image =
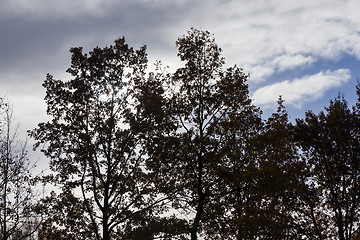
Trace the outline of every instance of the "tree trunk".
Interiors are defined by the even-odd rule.
[[[203,212],[204,206],[205,197],[203,193],[201,191],[201,194],[199,194],[198,203],[196,211],[196,215],[191,229],[191,240],[197,240],[197,234],[201,218]]]
[[[343,225],[342,223],[339,223],[338,228],[339,240],[346,240],[345,237]]]
[[[203,191],[203,167],[202,156],[201,152],[200,152],[197,159],[198,165],[197,188],[198,192],[198,197],[196,211],[196,215],[190,232],[191,238],[191,240],[197,240],[197,234],[199,226],[203,212],[205,200],[205,194]]]

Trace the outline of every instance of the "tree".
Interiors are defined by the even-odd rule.
[[[240,183],[242,187],[233,193],[229,199],[230,206],[233,206],[233,213],[228,221],[233,223],[232,230],[233,239],[301,239],[296,230],[295,223],[294,214],[296,207],[296,201],[299,184],[298,180],[302,171],[303,165],[299,160],[299,156],[293,139],[292,128],[288,118],[288,114],[284,105],[284,101],[280,96],[278,102],[278,110],[268,118],[258,135],[251,140],[252,158],[248,164],[244,166],[236,181]]]
[[[360,195],[360,165],[359,118],[356,111],[351,111],[348,107],[344,97],[340,96],[330,102],[329,106],[325,108],[326,112],[322,111],[317,115],[310,111],[306,113],[305,120],[297,119],[296,126],[297,140],[311,174],[307,181],[308,191],[314,194],[308,195],[307,204],[309,211],[309,216],[319,239],[331,239],[350,240],[359,231]]]
[[[1,98],[0,107],[0,190],[1,194],[0,203],[0,236],[2,240],[23,239],[29,239],[36,231],[40,221],[35,212],[36,203],[34,201],[36,196],[34,188],[35,180],[32,176],[31,172],[32,168],[29,161],[28,154],[26,150],[26,142],[19,141],[18,130],[18,126],[14,122],[11,106]]]
[[[145,127],[153,115],[139,105],[135,106],[140,100],[136,99],[144,79],[147,63],[146,46],[136,50],[126,45],[124,37],[116,40],[114,45],[103,48],[96,47],[93,51],[88,54],[82,52],[82,48],[72,48],[71,66],[67,71],[72,77],[69,81],[55,80],[52,75],[48,75],[43,85],[46,89],[47,114],[53,118],[49,121],[41,124],[31,132],[31,136],[37,141],[36,147],[44,144],[43,152],[50,160],[50,168],[55,173],[47,178],[52,183],[60,187],[60,194],[53,193],[46,201],[48,211],[53,215],[52,222],[44,223],[42,231],[43,238],[52,238],[55,232],[63,239],[128,239],[131,234],[144,226],[153,222],[153,218],[156,214],[157,208],[163,200],[158,194],[152,179],[156,173],[146,169],[146,158],[145,151],[141,146],[147,131]],[[79,229],[77,224],[81,224],[84,228]],[[147,99],[149,103],[154,99]]]
[[[228,183],[231,175],[235,174],[244,159],[246,142],[256,133],[257,125],[261,122],[259,109],[252,105],[248,95],[248,88],[246,82],[248,77],[241,69],[235,66],[223,71],[224,60],[221,56],[221,51],[211,34],[207,31],[202,31],[191,28],[187,34],[177,40],[178,55],[185,64],[172,75],[163,76],[170,84],[163,88],[167,90],[164,95],[167,99],[164,109],[167,123],[152,139],[152,143],[148,146],[151,166],[155,169],[160,169],[159,178],[163,191],[172,201],[172,207],[181,213],[175,215],[186,220],[185,229],[193,240],[202,235],[208,239],[221,235],[221,219],[226,209],[222,202],[230,190]]]

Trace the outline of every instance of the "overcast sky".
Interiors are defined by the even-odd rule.
[[[41,85],[47,73],[51,73],[56,78],[65,80],[69,78],[65,71],[70,65],[70,47],[82,46],[87,52],[97,46],[111,45],[117,37],[125,36],[129,44],[137,48],[143,44],[147,44],[150,63],[160,60],[174,70],[178,64],[175,41],[191,27],[207,30],[213,33],[223,52],[228,67],[236,64],[252,75],[248,83],[254,103],[269,113],[275,110],[277,96],[282,94],[292,119],[303,116],[305,110],[312,109],[317,112],[341,91],[352,105],[356,99],[355,92],[356,78],[360,78],[360,0],[185,0],[24,0],[0,0],[0,96],[6,96],[14,105],[16,116],[22,124],[22,129],[32,129],[45,118],[44,90]]]

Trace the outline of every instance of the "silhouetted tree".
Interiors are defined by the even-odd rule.
[[[224,60],[221,56],[221,50],[209,32],[192,29],[175,43],[179,50],[178,55],[185,65],[177,70],[173,75],[164,75],[164,83],[167,79],[169,83],[166,87],[167,104],[164,105],[166,118],[169,124],[153,138],[149,153],[154,169],[160,169],[159,180],[163,191],[172,201],[172,207],[179,212],[176,216],[187,221],[186,227],[191,239],[197,239],[199,235],[208,238],[221,236],[222,227],[221,220],[227,209],[223,204],[224,198],[231,190],[229,186],[229,180],[241,166],[246,155],[245,150],[248,141],[256,132],[257,126],[261,122],[259,110],[252,105],[248,95],[248,88],[246,82],[248,75],[244,74],[241,69],[235,66],[223,71]]]
[[[251,141],[252,157],[251,161],[245,165],[238,176],[237,180],[242,188],[230,195],[229,202],[234,209],[231,219],[233,239],[301,239],[296,232],[294,216],[296,193],[299,184],[298,179],[302,169],[302,164],[299,160],[299,156],[294,142],[290,124],[288,118],[288,114],[283,104],[284,100],[280,97],[278,101],[278,110],[268,118],[258,136]]]
[[[313,227],[313,232],[316,233],[317,239],[330,239],[351,240],[355,232],[359,232],[360,196],[360,165],[359,118],[357,112],[349,109],[345,100],[341,95],[335,99],[329,102],[331,104],[317,115],[310,111],[307,112],[304,120],[298,119],[296,124],[297,138],[307,164],[307,168],[310,169],[310,175],[306,182],[308,194],[304,202],[304,208],[307,209],[306,215]]]
[[[39,124],[37,129],[31,131],[31,135],[37,142],[35,147],[46,144],[42,150],[50,160],[50,168],[54,171],[54,175],[48,177],[52,183],[60,187],[61,192],[50,197],[46,200],[48,212],[53,216],[52,221],[43,225],[42,234],[45,239],[56,237],[63,239],[129,239],[129,235],[150,222],[152,217],[156,215],[157,207],[163,200],[158,194],[152,179],[155,173],[146,169],[145,160],[145,151],[142,147],[142,137],[146,135],[146,123],[151,121],[152,114],[146,114],[146,109],[133,105],[138,102],[135,98],[138,92],[133,89],[136,84],[139,88],[143,81],[147,64],[146,47],[135,50],[127,45],[124,38],[119,38],[114,45],[103,48],[98,47],[88,54],[84,54],[81,47],[71,49],[72,57],[71,66],[67,71],[72,77],[69,81],[55,80],[52,75],[47,75],[47,79],[43,85],[46,89],[47,113],[53,118],[49,121]],[[148,99],[152,104],[154,99]]]

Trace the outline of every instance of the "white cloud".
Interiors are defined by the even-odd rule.
[[[306,56],[299,54],[293,55],[283,54],[285,55],[281,55],[273,60],[271,65],[280,71],[280,72],[286,70],[291,69],[296,67],[305,65],[313,63],[316,60],[312,57],[310,56]]]
[[[265,81],[271,75],[282,71],[289,70],[316,62],[319,59],[338,59],[343,53],[355,55],[360,60],[360,21],[357,15],[360,11],[360,1],[354,0],[341,1],[337,0],[304,0],[300,1],[268,0],[253,1],[249,0],[234,1],[224,1],[208,0],[198,4],[193,4],[193,10],[182,14],[181,20],[167,29],[169,39],[176,39],[180,32],[184,32],[189,26],[199,27],[209,30],[214,33],[220,45],[224,50],[224,55],[230,65],[235,63],[245,68],[244,70],[251,73],[251,81]]]
[[[250,69],[251,81],[260,82],[266,80],[266,78],[272,75],[272,74],[282,72],[286,70],[291,70],[297,67],[302,66],[307,66],[311,64],[316,61],[314,57],[310,56],[305,56],[300,54],[290,55],[286,53],[278,56],[274,56],[271,60],[263,62],[259,62],[258,64],[250,64],[244,66],[245,70]]]
[[[300,108],[303,103],[315,100],[321,98],[325,92],[331,88],[338,86],[348,81],[351,77],[349,69],[337,69],[339,70],[332,71],[328,70],[324,72],[322,71],[316,74],[302,77],[297,79],[280,82],[265,86],[255,91],[252,97],[256,105],[260,105],[266,108],[275,104],[278,97],[282,95],[286,103]]]

